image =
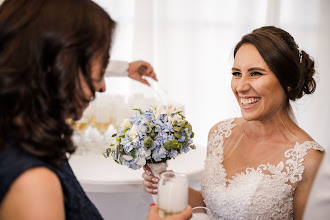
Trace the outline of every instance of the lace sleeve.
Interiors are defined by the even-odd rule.
[[[210,129],[208,144],[207,155],[213,154],[215,153],[219,153],[218,150],[220,150],[219,148],[220,144],[222,147],[223,139],[229,137],[231,133],[231,129],[237,124],[233,124],[233,122],[235,119],[236,118],[232,118],[220,122],[218,123]]]
[[[288,180],[292,183],[297,183],[295,182],[301,181],[303,172],[304,172],[305,167],[303,166],[304,158],[307,153],[308,150],[311,149],[322,151],[324,151],[324,148],[314,141],[307,141],[302,144],[296,143],[295,147],[292,149],[287,150],[285,153],[285,157],[289,159],[286,162],[286,167]]]

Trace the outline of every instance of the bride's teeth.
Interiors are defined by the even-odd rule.
[[[241,98],[241,101],[242,105],[246,106],[247,105],[253,104],[259,101],[261,99],[259,98],[251,98],[247,99]]]

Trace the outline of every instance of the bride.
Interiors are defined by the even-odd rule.
[[[231,87],[241,109],[242,117],[222,121],[210,128],[207,155],[200,191],[189,188],[189,203],[192,207],[199,206],[205,206],[209,208],[214,219],[301,219],[309,192],[315,175],[323,155],[323,148],[296,124],[289,101],[299,99],[305,94],[312,94],[315,90],[316,84],[313,78],[314,72],[314,62],[305,51],[301,51],[290,34],[283,30],[272,26],[266,26],[255,30],[251,33],[244,36],[235,48]],[[158,178],[151,175],[146,166],[143,183],[148,193],[157,193],[157,184]]]

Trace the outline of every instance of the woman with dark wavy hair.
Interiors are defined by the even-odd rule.
[[[0,7],[0,181],[0,219],[30,219],[39,220],[80,219],[102,219],[101,215],[86,195],[73,173],[66,157],[75,151],[71,136],[73,132],[72,127],[66,123],[67,119],[78,120],[97,92],[105,91],[104,75],[109,59],[109,54],[115,23],[105,11],[91,0],[7,0]],[[130,65],[128,71],[131,78],[141,81],[141,74],[157,79],[150,64],[142,61],[137,61]],[[187,219],[191,214],[191,209],[187,209],[185,213],[176,216]],[[149,219],[160,219],[153,214]],[[138,70],[141,66],[145,67],[143,71]]]
[[[287,32],[282,29],[271,26],[267,26],[256,29],[243,37],[234,49],[234,63],[232,69],[232,75],[231,88],[241,110],[242,117],[224,120],[213,126],[209,133],[208,147],[201,187],[201,191],[189,189],[189,203],[192,207],[199,206],[205,206],[209,208],[214,219],[302,219],[303,213],[311,186],[323,155],[323,148],[316,142],[296,123],[290,102],[300,98],[304,95],[314,93],[316,86],[314,75],[314,62],[306,52],[299,49],[293,37]],[[143,173],[145,189],[150,193],[157,193],[157,178],[150,175],[150,171],[145,168],[147,172]]]
[[[80,118],[84,110],[97,91],[105,91],[104,72],[109,60],[109,52],[115,23],[104,10],[92,1],[88,0],[7,0],[0,6],[0,180],[0,219],[101,219],[99,212],[87,197],[74,175],[67,161],[66,155],[74,152],[75,147],[71,140],[72,127],[65,121],[70,118],[76,120]]]

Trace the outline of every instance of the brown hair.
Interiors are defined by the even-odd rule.
[[[254,45],[267,64],[271,71],[275,74],[283,88],[289,101],[290,100],[295,100],[300,98],[305,94],[310,94],[314,92],[316,88],[316,83],[313,77],[315,72],[313,59],[304,51],[300,51],[293,37],[287,32],[279,28],[272,26],[266,26],[253,30],[253,32],[242,37],[241,41],[236,46],[234,50],[234,57],[241,46],[246,43]]]
[[[66,119],[70,117],[77,119],[83,102],[89,102],[84,98],[79,79],[79,72],[82,74],[93,94],[95,94],[91,77],[91,62],[94,57],[102,53],[104,69],[106,67],[109,56],[109,51],[112,39],[112,33],[115,27],[115,23],[105,11],[91,0],[7,0],[0,6],[0,135],[0,149],[5,148],[8,139],[12,140],[26,151],[54,165],[59,166],[66,153],[72,153],[75,149],[71,139],[73,131],[70,125],[66,124]]]

